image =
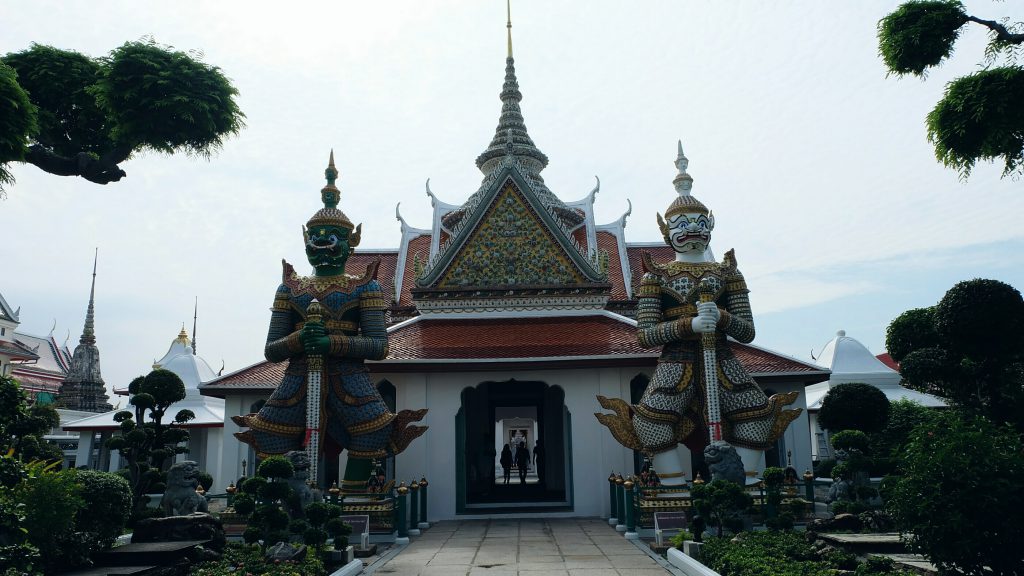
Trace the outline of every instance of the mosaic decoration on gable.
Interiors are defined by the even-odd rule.
[[[460,251],[439,283],[439,287],[542,285],[582,284],[588,281],[579,271],[517,189],[508,183],[495,199],[479,226]]]

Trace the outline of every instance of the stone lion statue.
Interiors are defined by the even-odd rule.
[[[724,441],[719,440],[711,443],[704,450],[703,454],[712,476],[712,480],[727,480],[745,487],[746,479],[743,462],[733,446]]]
[[[304,517],[304,508],[311,503],[322,501],[322,495],[319,490],[312,489],[309,485],[309,477],[310,461],[307,452],[299,450],[287,452],[284,456],[293,464],[294,474],[287,482],[294,492],[294,497],[289,503],[290,513],[293,518],[299,518]]]
[[[186,461],[173,464],[167,473],[167,486],[160,504],[166,516],[182,516],[197,512],[208,512],[207,500],[202,496],[196,493],[196,489],[199,484],[199,477],[200,471],[198,465],[195,461]]]

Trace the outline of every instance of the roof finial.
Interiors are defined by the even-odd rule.
[[[195,299],[194,312],[194,320],[192,338],[192,343],[193,355],[197,354],[196,334],[197,332],[196,328],[197,326],[197,306],[198,298],[196,295]]]
[[[95,344],[94,323],[94,300],[95,284],[98,256],[98,246],[94,253],[94,264],[90,294],[85,323],[82,335],[80,339],[81,344]]]
[[[512,24],[511,26],[510,4],[510,0],[506,0],[507,4],[507,58],[513,58],[512,43],[511,32]]]
[[[336,182],[339,175],[339,172],[335,166],[334,160],[333,149],[331,149],[328,166],[325,170],[325,176],[328,184],[321,190],[322,200],[326,208],[336,208],[340,199],[340,191],[336,186]]]
[[[673,181],[674,186],[677,192],[681,196],[689,196],[692,188],[693,178],[687,173],[688,163],[688,159],[685,155],[682,147],[681,140],[677,140],[678,150],[677,158],[675,162],[678,172]]]

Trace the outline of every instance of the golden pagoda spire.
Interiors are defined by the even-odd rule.
[[[511,26],[510,4],[510,0],[506,0],[507,6],[507,58],[513,58],[512,45],[511,31],[512,25]]]

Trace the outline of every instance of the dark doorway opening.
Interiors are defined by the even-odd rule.
[[[571,417],[564,403],[564,392],[559,386],[550,386],[542,382],[524,382],[510,380],[501,382],[485,382],[462,391],[462,405],[456,417],[457,449],[457,513],[468,514],[522,512],[531,510],[558,511],[572,510],[571,447]],[[507,443],[510,449],[512,464],[508,483],[504,483],[501,453]]]

